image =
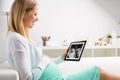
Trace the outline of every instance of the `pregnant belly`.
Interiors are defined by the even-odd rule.
[[[61,72],[55,63],[50,63],[46,68],[40,78],[40,80],[63,80]]]

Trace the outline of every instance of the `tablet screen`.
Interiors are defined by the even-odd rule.
[[[71,42],[69,47],[68,50],[66,57],[65,55],[65,60],[72,61],[79,61],[82,55],[84,48],[86,44],[86,40],[82,41]]]

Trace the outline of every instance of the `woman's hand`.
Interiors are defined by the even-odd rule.
[[[45,55],[43,55],[40,60],[37,66],[43,69],[44,71],[44,69],[51,61],[50,57],[49,57]]]
[[[63,58],[63,61],[68,52],[68,49],[66,50],[65,51],[61,56],[62,60]]]

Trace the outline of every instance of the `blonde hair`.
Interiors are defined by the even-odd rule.
[[[20,34],[29,39],[29,30],[25,30],[25,28],[23,24],[23,18],[25,13],[30,11],[33,10],[33,9],[37,4],[36,0],[15,0],[12,5],[10,15],[8,29],[8,31],[11,31],[16,32]]]

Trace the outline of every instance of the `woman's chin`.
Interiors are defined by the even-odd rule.
[[[30,26],[29,27],[29,28],[33,28],[34,24]]]

